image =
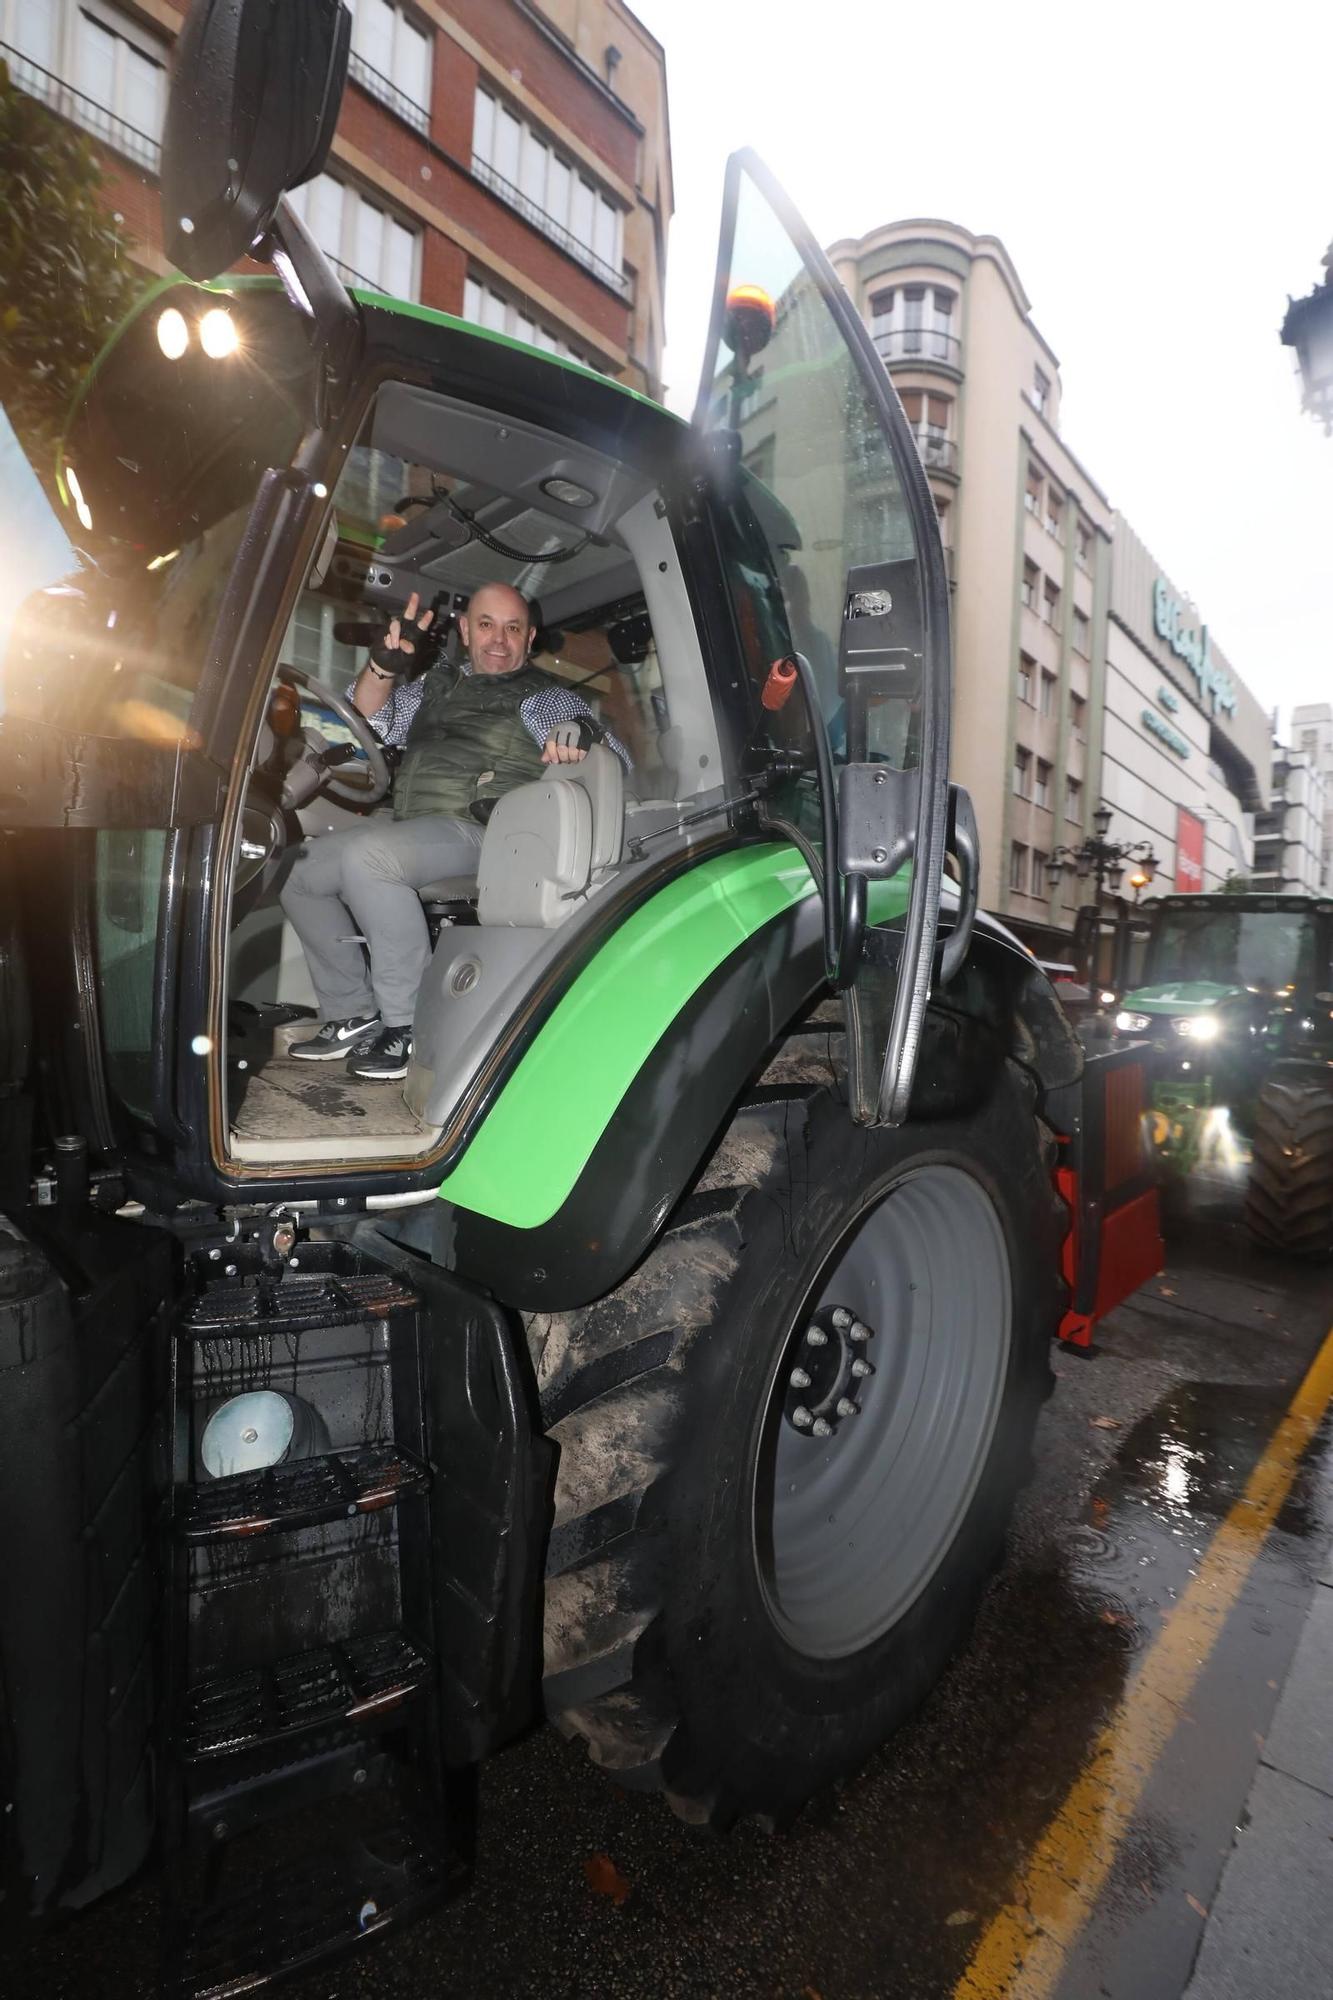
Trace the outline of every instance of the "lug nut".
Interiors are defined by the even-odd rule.
[[[810,1387],[812,1379],[808,1372],[797,1366],[791,1372],[789,1378],[790,1386],[796,1389],[804,1390]]]
[[[812,1427],[814,1422],[811,1411],[801,1404],[792,1411],[792,1422],[799,1428],[806,1429]]]
[[[873,1372],[871,1364],[863,1358],[859,1356],[852,1360],[850,1372],[854,1378],[861,1379],[870,1376]]]
[[[867,1341],[872,1335],[872,1329],[862,1321],[857,1320],[850,1326],[850,1339],[854,1342],[861,1343]]]
[[[807,1329],[806,1338],[807,1343],[817,1348],[827,1345],[828,1335],[816,1325],[812,1325]]]
[[[832,1426],[822,1417],[814,1420],[812,1427],[812,1432],[815,1437],[826,1438],[832,1434]]]
[[[859,1414],[859,1406],[851,1399],[845,1396],[839,1398],[836,1404],[836,1414],[840,1417],[849,1417],[855,1414]]]
[[[840,1331],[845,1331],[851,1324],[853,1317],[852,1313],[845,1307],[838,1307],[833,1310],[831,1317],[833,1326]]]

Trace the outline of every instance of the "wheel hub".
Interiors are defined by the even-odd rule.
[[[876,1330],[844,1305],[826,1303],[809,1317],[791,1349],[784,1403],[784,1421],[801,1436],[822,1441],[836,1435],[840,1427],[861,1413],[857,1394],[874,1371],[866,1350]]]

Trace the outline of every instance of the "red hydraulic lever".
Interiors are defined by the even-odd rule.
[[[793,660],[784,658],[774,661],[771,666],[761,693],[761,705],[766,710],[776,712],[784,706],[796,684],[798,671]]]

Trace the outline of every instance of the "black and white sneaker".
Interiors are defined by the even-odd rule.
[[[355,1017],[345,1020],[323,1022],[314,1036],[289,1044],[288,1055],[296,1059],[315,1061],[340,1059],[357,1052],[368,1043],[380,1026],[380,1016],[376,1014],[366,1017]]]
[[[402,1079],[406,1076],[413,1050],[413,1034],[410,1026],[385,1026],[365,1050],[354,1056],[348,1065],[349,1073],[360,1078],[386,1081]]]

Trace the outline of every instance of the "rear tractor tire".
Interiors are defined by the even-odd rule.
[[[1333,1087],[1322,1077],[1278,1073],[1265,1083],[1258,1098],[1252,1141],[1252,1160],[1245,1207],[1245,1221],[1253,1242],[1264,1250],[1294,1256],[1318,1257],[1333,1252]]]
[[[644,1264],[609,1298],[532,1325],[547,1427],[560,1449],[545,1601],[547,1712],[623,1785],[663,1790],[684,1819],[723,1826],[747,1811],[784,1821],[815,1791],[855,1770],[921,1701],[970,1627],[1029,1466],[1032,1431],[1051,1381],[1048,1354],[1064,1299],[1057,1273],[1064,1214],[1052,1191],[1053,1148],[1026,1072],[1000,1062],[987,1101],[967,1114],[873,1132],[852,1124],[839,1072],[808,1033],[789,1040]]]

